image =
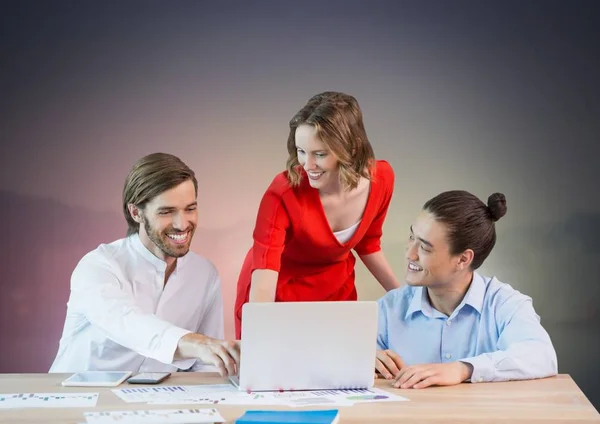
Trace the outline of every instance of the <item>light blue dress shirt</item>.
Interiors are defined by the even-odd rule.
[[[399,355],[407,366],[428,363],[448,363],[459,360],[473,365],[472,382],[502,381],[541,378],[557,374],[557,357],[549,336],[540,323],[540,318],[534,311],[531,298],[515,290],[508,284],[474,273],[472,282],[463,300],[449,317],[433,308],[429,301],[426,288],[407,286],[392,290],[379,300],[378,350],[390,349]]]

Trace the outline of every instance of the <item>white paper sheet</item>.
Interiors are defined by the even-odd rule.
[[[14,393],[12,394],[0,394],[0,409],[21,408],[58,408],[81,407],[95,407],[98,399],[98,393]]]
[[[254,392],[250,393],[237,390],[209,392],[191,392],[160,398],[156,397],[150,400],[149,404],[191,404],[214,405],[218,404],[227,405],[265,405],[306,406],[351,406],[356,403],[375,402],[408,401],[408,399],[380,389],[371,389],[337,390],[315,391],[264,392]]]
[[[297,396],[289,396],[287,403],[290,406],[305,406],[327,404],[322,401],[328,400],[330,405],[335,404],[339,405],[348,404],[380,402],[389,402],[408,401],[409,399],[394,394],[378,388],[372,388],[370,389],[331,390],[307,392],[311,394],[303,397]],[[285,392],[279,395],[285,395]]]
[[[156,424],[193,423],[221,423],[226,421],[216,409],[166,409],[164,410],[148,410],[126,411],[116,411],[86,412],[84,415],[88,424],[113,424],[117,423],[122,424]]]
[[[176,399],[200,393],[202,395],[206,393],[210,393],[224,391],[233,391],[237,390],[232,384],[219,384],[217,385],[204,385],[182,386],[156,386],[140,387],[121,389],[112,389],[112,392],[124,401],[128,403],[161,401],[166,402],[172,399]]]
[[[187,404],[210,405],[215,405],[219,404],[224,405],[282,405],[280,401],[268,395],[260,393],[248,393],[235,389],[230,391],[210,392],[190,392],[185,395],[172,396],[167,398],[159,399],[154,399],[148,402],[150,404]]]
[[[128,403],[143,402],[147,402],[154,399],[166,399],[175,393],[180,394],[187,394],[187,389],[183,386],[153,386],[149,387],[140,387],[121,389],[112,389],[112,392],[124,401]]]

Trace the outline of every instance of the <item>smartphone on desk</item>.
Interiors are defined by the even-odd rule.
[[[131,384],[157,384],[163,381],[172,374],[169,372],[141,372],[127,379],[127,382]]]

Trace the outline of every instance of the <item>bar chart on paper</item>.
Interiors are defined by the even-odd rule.
[[[274,394],[272,395],[291,406],[300,406],[335,405],[343,406],[346,405],[352,405],[356,403],[375,402],[390,402],[409,401],[407,398],[393,394],[381,389],[375,388],[369,389],[348,389],[326,390],[302,392],[287,392]]]
[[[202,394],[234,390],[233,386],[229,384],[218,384],[214,385],[171,386],[143,387],[136,388],[112,389],[113,393],[127,403],[153,402],[178,403],[178,399],[192,396],[195,394]]]
[[[25,408],[58,408],[81,407],[95,407],[98,399],[98,393],[15,393],[13,394],[0,394],[0,409]]]
[[[157,387],[146,387],[122,389],[112,389],[113,393],[127,403],[144,402],[148,402],[157,398],[162,399],[166,397],[168,398],[174,395],[184,394],[188,393],[185,387],[181,386],[159,386]]]

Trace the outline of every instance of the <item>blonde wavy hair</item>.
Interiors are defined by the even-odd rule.
[[[331,153],[336,157],[339,163],[339,173],[342,186],[348,190],[356,188],[361,177],[370,179],[375,161],[373,149],[368,139],[364,126],[362,112],[356,99],[352,96],[338,92],[323,92],[312,97],[302,109],[296,113],[289,123],[290,130],[287,145],[289,155],[286,165],[288,180],[292,186],[298,186],[302,179],[295,141],[295,132],[299,125],[312,125],[316,130],[317,136]]]

